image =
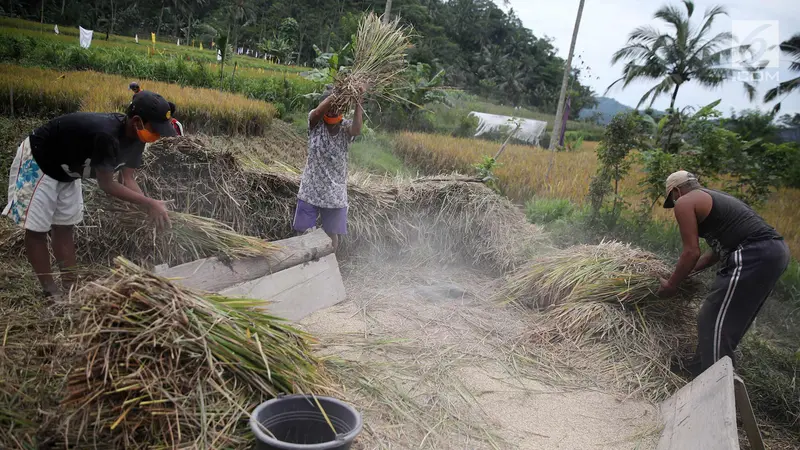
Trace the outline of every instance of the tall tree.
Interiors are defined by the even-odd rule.
[[[571,64],[577,39],[579,28],[585,0],[580,0],[572,37],[567,59],[564,67],[560,93],[555,117],[553,130],[550,141],[550,150],[554,152],[561,134],[562,126],[563,110],[565,105],[567,88],[569,83],[571,68]],[[551,160],[548,166],[546,179],[549,176],[552,166],[554,155],[551,155]]]
[[[683,0],[683,9],[670,5],[663,6],[654,15],[654,19],[662,20],[672,29],[665,33],[651,26],[640,26],[630,33],[627,44],[612,56],[612,65],[626,59],[623,76],[610,85],[608,89],[623,81],[623,88],[637,80],[655,80],[660,82],[646,92],[637,104],[637,108],[650,99],[650,107],[657,98],[672,91],[670,110],[674,108],[679,89],[683,84],[693,80],[705,87],[714,88],[733,78],[737,71],[720,65],[736,52],[743,53],[749,50],[747,46],[732,46],[734,38],[730,32],[722,32],[710,37],[711,29],[715,19],[728,13],[723,6],[714,6],[706,11],[700,26],[692,26],[691,20],[695,9],[694,2],[690,0]],[[755,89],[750,83],[744,82],[744,87],[751,100],[755,94]]]
[[[788,40],[780,44],[780,50],[788,56],[791,60],[789,70],[800,73],[800,33],[793,36]],[[778,87],[769,90],[764,97],[764,102],[771,102],[778,98],[778,96],[783,94],[788,95],[794,91],[800,89],[800,76],[780,83]],[[775,106],[774,111],[779,112],[781,105],[779,101]]]

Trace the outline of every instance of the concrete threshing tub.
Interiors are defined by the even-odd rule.
[[[261,450],[348,450],[363,428],[362,416],[352,406],[333,398],[316,396],[336,431],[333,431],[311,395],[289,395],[270,400],[258,406],[253,413],[250,420],[250,426],[257,440],[256,449]]]

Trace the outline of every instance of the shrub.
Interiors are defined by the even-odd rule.
[[[551,223],[558,220],[564,219],[568,219],[575,213],[576,207],[569,199],[547,198],[533,198],[526,203],[526,216],[530,222],[534,223],[545,224]]]
[[[454,136],[459,137],[470,137],[474,135],[477,129],[479,122],[478,118],[472,115],[466,114],[468,115],[463,115],[456,129],[453,133]]]
[[[585,133],[582,131],[566,131],[565,134],[565,147],[567,151],[580,151],[585,138]]]

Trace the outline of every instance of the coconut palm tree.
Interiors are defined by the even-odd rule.
[[[608,89],[623,81],[623,88],[635,81],[646,80],[660,81],[644,94],[637,105],[637,108],[650,99],[650,107],[658,97],[672,92],[670,110],[674,108],[679,89],[685,82],[694,81],[705,87],[717,87],[734,77],[736,71],[721,65],[730,60],[734,52],[745,53],[749,48],[745,46],[733,46],[734,36],[729,32],[723,32],[710,37],[709,33],[716,18],[728,14],[724,6],[714,6],[706,11],[699,28],[691,23],[695,7],[692,0],[683,0],[683,8],[671,5],[664,6],[654,14],[654,18],[666,22],[672,30],[664,33],[652,26],[638,27],[630,33],[626,46],[618,50],[612,57],[612,65],[622,61],[627,61],[623,70],[623,76],[610,85]],[[744,83],[745,91],[752,101],[756,89],[749,83]]]
[[[786,41],[780,44],[780,50],[788,56],[791,60],[789,70],[800,73],[800,32]],[[778,98],[779,95],[783,94],[787,95],[800,88],[800,76],[780,83],[779,86],[768,91],[765,95],[764,102],[771,102]],[[781,104],[780,102],[775,105],[774,111],[779,112]]]

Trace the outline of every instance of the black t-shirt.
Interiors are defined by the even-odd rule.
[[[93,113],[79,112],[61,116],[36,129],[30,136],[31,151],[34,159],[45,174],[59,181],[68,182],[81,178],[94,178],[96,168],[117,171],[122,167],[139,168],[142,163],[142,156],[145,145],[137,138],[128,138],[125,133],[125,115],[116,113]]]

